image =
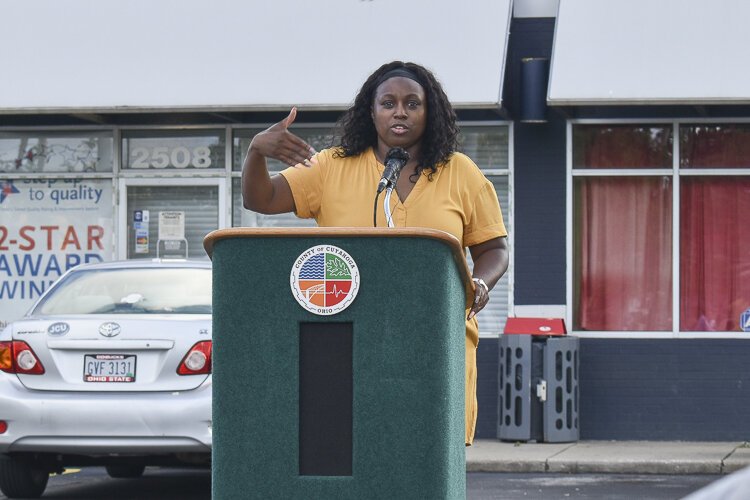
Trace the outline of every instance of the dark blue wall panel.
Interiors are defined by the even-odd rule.
[[[580,343],[580,440],[663,440],[706,441],[750,441],[750,343],[743,339],[593,339],[581,338]],[[479,413],[476,437],[480,439],[497,439],[497,391],[498,339],[481,339],[478,354],[478,387]]]
[[[514,197],[515,211],[514,226],[514,297],[516,305],[533,304],[564,304],[566,299],[565,292],[566,275],[565,246],[566,208],[565,122],[560,119],[552,119],[549,123],[528,125],[517,123],[515,127],[515,143]]]
[[[566,123],[564,117],[555,111],[547,110],[548,122],[530,124],[514,121],[514,222],[515,304],[565,304],[565,201],[566,169],[565,139]],[[530,57],[550,58],[555,19],[513,19],[506,70],[504,104],[513,119],[519,117],[519,105],[523,89],[520,85],[521,60]]]
[[[477,357],[478,383],[477,387],[478,413],[477,425],[475,437],[479,439],[493,439],[497,437],[498,371],[498,356],[499,340],[495,338],[480,338]]]
[[[750,440],[750,343],[744,339],[580,339],[580,439],[602,440],[699,440],[713,441]]]

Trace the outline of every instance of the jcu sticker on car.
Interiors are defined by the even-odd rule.
[[[350,255],[339,247],[331,245],[318,245],[305,250],[295,261],[292,267],[290,281],[292,293],[299,304],[305,309],[317,315],[334,315],[349,307],[356,297],[359,289],[360,281],[359,271],[356,263]]]

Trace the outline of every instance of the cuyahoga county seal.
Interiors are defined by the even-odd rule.
[[[360,281],[359,272],[356,263],[349,254],[340,248],[332,245],[317,245],[306,250],[296,259],[292,267],[290,281],[292,293],[299,304],[308,311],[318,315],[331,315],[339,313],[351,305],[358,292]]]

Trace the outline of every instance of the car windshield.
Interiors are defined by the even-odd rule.
[[[75,271],[64,277],[34,309],[32,314],[51,315],[80,314],[211,314],[211,270],[198,268],[139,268],[87,270]]]

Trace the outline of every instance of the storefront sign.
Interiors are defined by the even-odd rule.
[[[748,308],[741,314],[740,319],[740,328],[741,328],[743,332],[750,332],[750,308]]]
[[[208,168],[212,166],[211,152],[209,147],[205,146],[200,146],[190,149],[183,146],[177,146],[175,147],[137,147],[132,150],[132,162],[130,167],[134,169],[162,169],[167,167],[182,169],[190,167],[197,168]]]
[[[217,128],[209,130],[166,130],[140,131],[132,130],[123,132],[123,168],[139,170],[188,169],[224,168],[225,132]]]
[[[135,233],[135,239],[134,237],[135,245],[134,252],[137,254],[148,254],[149,250],[149,220],[150,218],[148,210],[137,210],[133,212],[133,225]]]
[[[14,180],[0,180],[0,328],[23,315],[51,284],[68,269],[82,263],[110,260],[114,252],[113,231],[112,180],[86,179],[18,179]]]
[[[181,240],[185,238],[185,212],[181,211],[165,211],[159,213],[158,240]]]

